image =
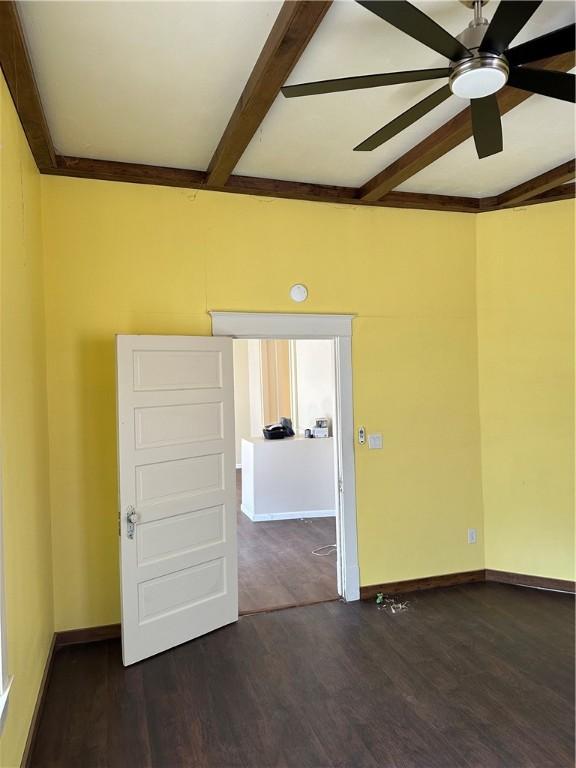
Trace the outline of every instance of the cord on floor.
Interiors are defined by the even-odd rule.
[[[313,555],[321,557],[325,557],[337,552],[337,544],[329,544],[331,545],[326,545],[319,547],[312,551]],[[322,552],[322,550],[330,550],[326,552]]]

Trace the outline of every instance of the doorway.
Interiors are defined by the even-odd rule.
[[[354,444],[352,385],[352,315],[280,314],[262,313],[218,312],[212,311],[212,336],[223,336],[235,339],[270,340],[309,340],[322,339],[331,341],[333,353],[334,397],[334,415],[332,427],[335,450],[335,521],[336,540],[328,544],[336,544],[336,593],[347,601],[358,600],[360,595],[357,544],[355,493]]]
[[[232,623],[238,619],[238,581],[236,533],[233,356],[233,339],[332,339],[334,354],[335,405],[333,431],[335,446],[336,543],[337,557],[337,593],[348,601],[359,599],[359,577],[357,553],[352,410],[351,316],[212,313],[213,336],[117,335],[117,414],[119,482],[118,528],[120,551],[123,662],[128,665]],[[322,444],[322,440],[304,439],[304,444]]]
[[[239,612],[245,614],[338,599],[336,518],[338,493],[338,465],[334,429],[336,402],[335,379],[335,347],[333,339],[235,339],[233,343],[237,503],[238,588]]]

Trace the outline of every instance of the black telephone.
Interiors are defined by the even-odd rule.
[[[279,423],[267,425],[263,428],[263,434],[265,439],[283,439],[287,437],[291,437],[295,435],[292,425],[291,419],[285,417],[281,417],[281,421]]]

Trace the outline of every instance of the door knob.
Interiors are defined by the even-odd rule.
[[[133,506],[129,506],[127,510],[126,519],[127,517],[127,535],[129,539],[133,539],[135,530],[135,524],[138,520],[138,514]]]

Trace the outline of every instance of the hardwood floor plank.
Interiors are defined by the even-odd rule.
[[[313,604],[321,601],[338,599],[336,569],[336,551],[325,557],[314,556],[311,552],[316,548],[336,542],[336,518],[314,518],[299,520],[253,522],[240,510],[241,498],[241,471],[237,469],[237,514],[239,597],[239,612],[243,614],[289,606]]]
[[[239,622],[133,666],[123,669],[118,640],[62,648],[56,653],[31,764],[39,768],[121,768],[277,768],[574,768],[574,598],[570,596],[487,582],[410,594],[408,610],[394,615],[378,610],[373,602],[346,604],[337,602],[241,617]]]
[[[107,716],[108,723],[106,749],[108,768],[120,768],[132,764],[144,768],[152,768],[152,755],[150,747],[149,728],[147,716],[146,699],[143,676],[144,665],[138,665],[127,668],[122,667],[120,644],[116,641],[106,641],[105,646],[108,662]]]

